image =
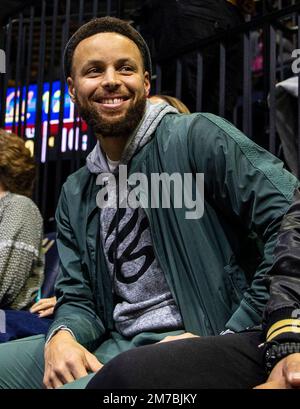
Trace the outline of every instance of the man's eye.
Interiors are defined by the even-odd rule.
[[[91,74],[98,73],[100,72],[99,68],[94,67],[92,68],[91,68],[87,70],[87,74]]]
[[[120,71],[127,72],[132,72],[133,70],[134,69],[130,66],[122,66],[120,69]]]

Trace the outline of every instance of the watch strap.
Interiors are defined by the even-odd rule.
[[[274,367],[280,360],[289,355],[295,353],[300,353],[300,342],[286,342],[282,343],[274,342],[267,342],[264,347],[264,360],[266,369],[269,374]]]

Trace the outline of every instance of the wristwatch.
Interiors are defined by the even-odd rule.
[[[291,354],[296,353],[300,353],[300,342],[291,342],[279,343],[274,341],[265,344],[264,349],[264,359],[266,368],[268,373],[270,373],[276,364],[283,358]]]

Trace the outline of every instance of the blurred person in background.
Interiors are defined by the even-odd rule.
[[[0,304],[0,308],[21,310],[29,308],[34,302],[44,277],[44,264],[42,248],[43,228],[43,221],[39,210],[31,199],[35,175],[35,163],[21,138],[13,134],[0,130]]]
[[[191,113],[190,112],[186,105],[181,101],[175,97],[174,97],[167,95],[154,95],[149,98],[150,102],[155,104],[158,103],[165,103],[165,102],[177,109],[179,113],[187,114]]]

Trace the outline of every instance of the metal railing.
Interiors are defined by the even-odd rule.
[[[203,102],[203,83],[206,79],[203,75],[204,54],[206,49],[217,44],[219,48],[219,109],[217,114],[224,117],[226,109],[225,86],[225,65],[227,54],[227,48],[226,43],[230,42],[230,39],[238,36],[242,36],[243,52],[243,60],[241,66],[242,70],[240,74],[242,78],[241,92],[231,119],[248,137],[254,139],[252,105],[254,94],[258,94],[265,109],[264,116],[264,131],[269,134],[268,143],[265,147],[275,154],[277,153],[276,146],[275,105],[275,91],[276,83],[284,79],[284,68],[292,74],[291,67],[293,61],[290,54],[290,59],[284,62],[282,56],[282,45],[283,33],[292,38],[291,43],[294,49],[300,48],[299,35],[299,18],[300,4],[298,3],[256,18],[238,27],[228,30],[208,39],[206,38],[174,54],[166,55],[156,62],[155,87],[157,94],[164,92],[164,73],[163,68],[164,64],[176,66],[176,80],[171,91],[176,97],[181,98],[182,85],[184,80],[182,76],[182,62],[187,55],[197,54],[197,75],[195,83],[196,111],[201,111]],[[251,63],[253,56],[250,39],[251,33],[259,31],[263,40],[263,66],[259,74],[263,84],[257,87],[257,91],[253,88],[254,74],[252,70]],[[286,27],[281,21],[289,17],[296,23],[290,28]],[[239,108],[241,112],[239,118],[236,112]]]

